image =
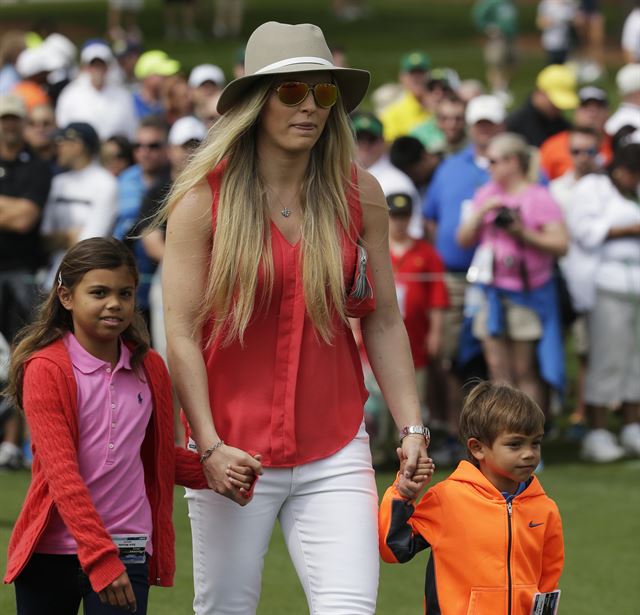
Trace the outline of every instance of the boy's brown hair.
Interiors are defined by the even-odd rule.
[[[544,428],[545,417],[539,406],[526,394],[506,384],[497,384],[485,381],[478,384],[470,391],[465,400],[459,420],[459,436],[463,445],[467,448],[468,439],[473,437],[487,445],[492,446],[497,437],[504,432],[508,432],[529,435],[542,432]],[[468,458],[474,460],[467,449]]]

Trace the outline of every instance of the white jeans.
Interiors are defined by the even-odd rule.
[[[377,493],[366,431],[363,424],[353,441],[331,457],[292,468],[266,468],[255,488],[253,499],[245,508],[210,490],[186,490],[192,530],[194,569],[195,615],[255,615],[259,599],[263,564],[276,518],[280,521],[290,555],[306,595],[311,615],[372,615],[375,611],[379,569],[377,537]]]

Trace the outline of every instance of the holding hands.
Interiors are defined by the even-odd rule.
[[[222,444],[203,461],[203,469],[209,488],[243,506],[251,500],[254,486],[258,476],[263,473],[260,454],[251,455],[240,449]]]
[[[432,459],[427,456],[425,437],[408,436],[403,439],[402,444],[396,451],[400,462],[399,477],[396,483],[396,487],[399,493],[407,499],[413,500],[417,498],[421,491],[430,481],[433,475],[435,469],[435,465]],[[416,447],[415,445],[420,443],[422,441],[422,447]],[[414,455],[417,451],[419,455]],[[411,461],[415,456],[415,461]]]

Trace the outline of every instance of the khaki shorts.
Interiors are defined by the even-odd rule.
[[[542,324],[537,314],[531,309],[508,300],[504,300],[503,305],[505,313],[505,330],[502,336],[515,341],[536,341],[542,337]],[[485,299],[479,311],[475,316],[472,325],[473,336],[480,340],[490,337],[487,326],[488,314],[488,304]]]
[[[449,308],[444,310],[443,319],[443,332],[441,357],[453,363],[456,359],[458,354],[459,342],[461,332],[464,319],[464,306],[465,292],[468,285],[464,274],[459,274],[449,273],[445,275],[445,282],[449,297]]]

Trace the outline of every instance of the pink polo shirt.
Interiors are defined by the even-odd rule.
[[[131,353],[124,343],[120,343],[120,358],[115,368],[87,352],[70,332],[63,339],[70,356],[77,385],[79,437],[77,456],[79,472],[89,491],[92,500],[109,534],[148,534],[147,553],[152,554],[151,534],[152,530],[152,515],[145,488],[143,467],[140,451],[152,410],[152,399],[148,384],[140,380],[131,367]],[[54,506],[48,524],[36,548],[37,553],[76,554],[77,544]]]
[[[498,212],[494,210],[486,214],[482,222],[479,238],[482,245],[490,245],[494,255],[494,275],[493,286],[506,290],[523,291],[523,283],[520,271],[520,263],[524,260],[526,267],[530,288],[540,287],[550,279],[553,273],[554,257],[533,247],[520,243],[506,231],[495,226],[493,222]],[[493,196],[498,196],[506,207],[519,210],[522,222],[525,228],[539,230],[549,223],[562,223],[564,219],[562,211],[545,186],[533,184],[518,194],[508,194],[496,183],[490,182],[477,190],[473,200],[473,209],[477,211],[482,207],[487,199]]]

